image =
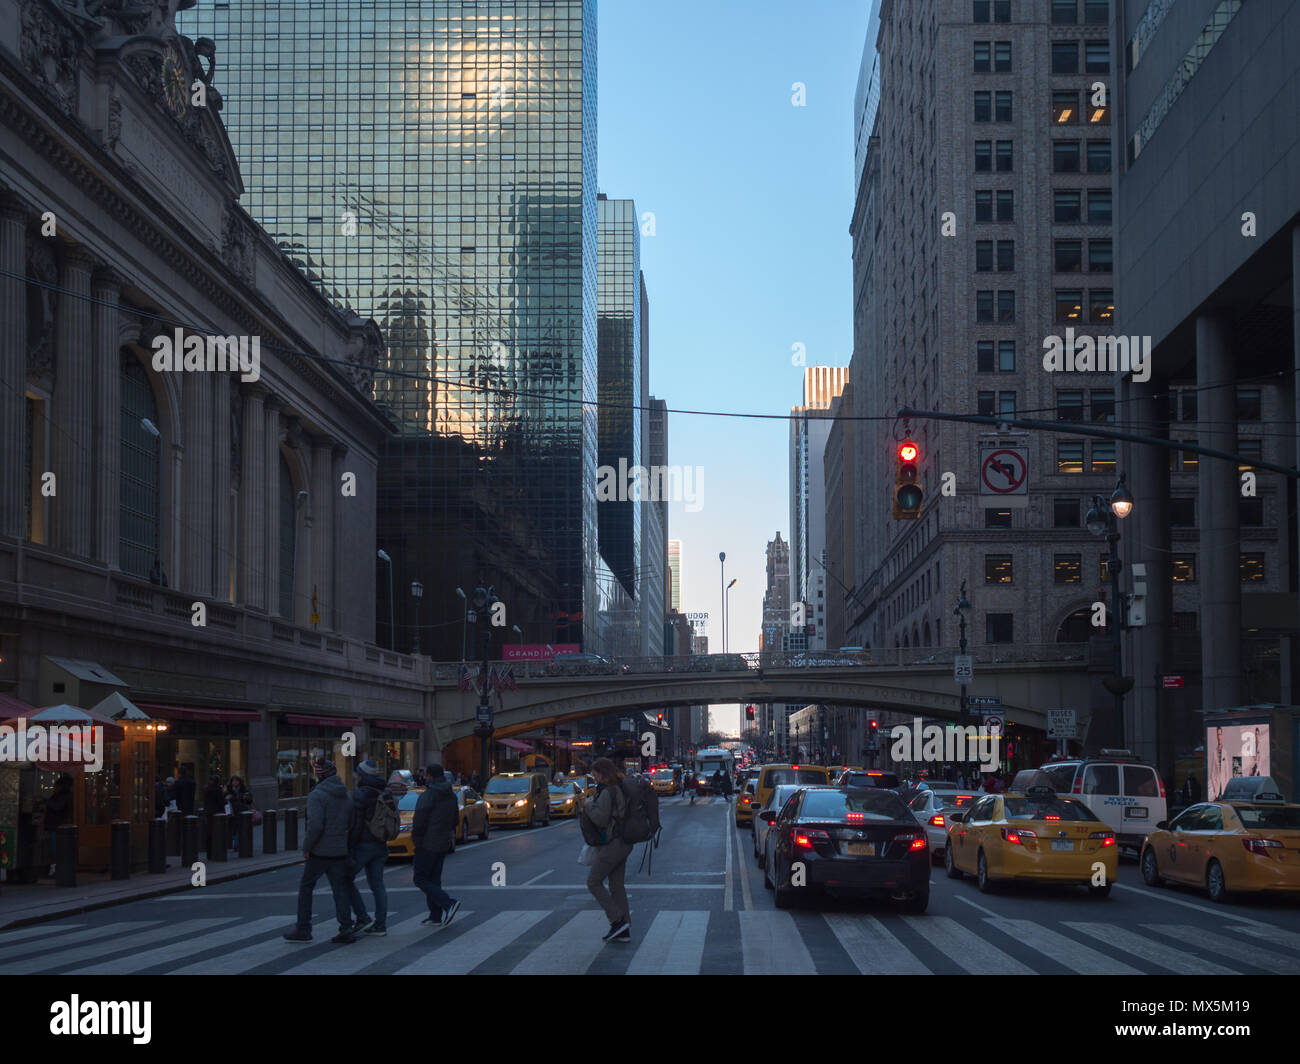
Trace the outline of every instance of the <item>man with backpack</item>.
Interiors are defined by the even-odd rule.
[[[389,842],[397,838],[400,820],[395,799],[383,780],[377,763],[370,758],[358,764],[355,770],[356,784],[353,797],[354,810],[349,836],[349,872],[350,902],[355,921],[352,932],[385,937],[388,905],[383,875]],[[355,881],[356,874],[363,869],[374,898],[375,912],[373,919],[367,914],[364,901]]]

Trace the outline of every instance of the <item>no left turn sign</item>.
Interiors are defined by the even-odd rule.
[[[1026,457],[1022,450],[1006,447],[998,447],[986,451],[983,456],[980,475],[980,494],[1000,496],[1027,494],[1027,477],[1028,465]]]

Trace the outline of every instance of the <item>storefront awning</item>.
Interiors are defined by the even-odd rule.
[[[10,695],[0,694],[0,719],[7,718],[22,718],[29,719],[37,712],[35,708]]]
[[[179,706],[139,702],[137,706],[152,717],[175,721],[224,722],[248,722],[260,720],[261,714],[255,710],[231,709]]]
[[[359,719],[332,717],[324,717],[293,714],[283,714],[282,719],[288,723],[306,726],[335,727],[343,726],[350,727],[359,727],[363,723]]]
[[[507,738],[499,741],[502,745],[520,752],[532,753],[533,749],[531,744],[523,741]]]
[[[373,720],[373,725],[379,728],[400,730],[419,731],[423,730],[423,724],[418,722],[404,721],[378,720]]]

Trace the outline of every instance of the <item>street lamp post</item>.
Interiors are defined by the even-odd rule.
[[[953,613],[959,618],[960,648],[959,653],[963,656],[967,654],[967,639],[966,635],[967,619],[971,606],[966,594],[966,581],[963,580],[960,587],[960,597]],[[967,685],[963,682],[960,689],[960,722],[964,727],[968,720]]]
[[[725,570],[725,560],[726,556],[725,552],[719,552],[719,558],[721,569],[720,586],[722,590],[721,593],[721,623],[723,631],[724,647],[725,653],[726,631],[726,593]]]
[[[723,653],[728,652],[729,632],[729,611],[728,606],[730,589],[738,583],[738,578],[734,578],[728,585],[727,583],[724,593],[723,626]]]
[[[1119,522],[1131,513],[1134,500],[1126,485],[1126,475],[1121,473],[1109,501],[1100,495],[1094,495],[1085,523],[1094,535],[1105,536],[1109,549],[1107,563],[1112,598],[1108,620],[1111,629],[1113,649],[1113,675],[1102,682],[1114,697],[1114,718],[1115,738],[1120,746],[1125,746],[1124,696],[1133,686],[1133,678],[1124,676],[1122,665],[1122,631],[1125,626],[1124,605],[1120,589],[1120,575],[1123,565],[1119,555]]]
[[[385,550],[380,549],[377,553],[379,559],[387,564],[389,577],[390,623],[390,650],[395,651],[395,615],[393,589],[392,559]]]
[[[422,583],[417,580],[413,580],[410,586],[411,594],[415,601],[415,619],[412,654],[417,656],[420,652],[420,626],[419,621],[421,601],[424,589]]]
[[[519,636],[518,644],[522,647],[523,643],[523,634],[521,628],[517,625],[513,625],[512,628],[513,632]]]
[[[478,722],[473,733],[481,739],[481,777],[484,782],[489,778],[490,745],[494,730],[490,702],[489,679],[489,656],[490,634],[488,620],[492,606],[496,599],[493,587],[484,588],[480,586],[472,593],[476,616],[476,624],[480,624],[480,640],[482,659],[482,688],[477,714]]]
[[[464,591],[460,586],[455,589],[458,596],[464,603],[464,612],[462,630],[462,651],[461,662],[463,666],[466,662],[467,650],[467,630],[469,606],[468,599]]]

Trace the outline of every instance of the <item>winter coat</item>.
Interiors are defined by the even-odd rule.
[[[459,805],[450,782],[446,778],[432,781],[418,799],[412,825],[412,837],[416,850],[434,854],[446,854],[452,850],[459,819]]]
[[[53,831],[70,820],[73,808],[73,792],[69,789],[55,789],[46,799],[44,805],[44,831]]]
[[[601,846],[611,841],[617,833],[617,826],[626,814],[626,800],[619,785],[611,786],[599,784],[595,798],[584,805],[581,815],[587,817],[601,832]]]
[[[193,815],[195,811],[195,805],[197,789],[196,781],[192,777],[182,776],[174,783],[173,796],[177,803],[178,808],[183,815]]]
[[[208,817],[225,812],[225,791],[219,783],[210,781],[204,790],[205,813]]]
[[[346,787],[337,775],[332,775],[317,784],[308,797],[307,806],[307,824],[302,846],[303,853],[322,858],[347,857],[352,803]]]
[[[368,825],[380,796],[387,794],[391,800],[392,794],[387,790],[384,780],[377,776],[361,775],[352,798],[353,808],[353,817],[348,843],[349,852],[353,853],[362,842],[383,842],[386,840],[377,839],[369,829]]]
[[[253,809],[251,794],[246,786],[235,788],[229,783],[225,790],[225,801],[230,803],[232,816],[237,817],[243,812]]]

